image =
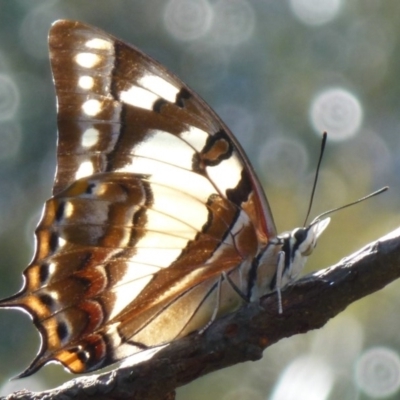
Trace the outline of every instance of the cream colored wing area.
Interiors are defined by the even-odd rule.
[[[151,347],[162,345],[206,326],[215,318],[238,309],[243,303],[243,299],[239,296],[230,283],[220,276],[209,279],[188,290],[170,302],[161,307],[149,317],[143,327],[138,329],[138,320],[127,320],[120,324],[114,334],[114,340],[119,336],[120,344],[116,349],[113,356],[115,362],[137,352],[142,346]],[[230,278],[239,285],[240,269],[244,265],[231,272]]]

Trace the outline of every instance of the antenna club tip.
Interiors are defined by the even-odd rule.
[[[374,192],[370,195],[373,196],[379,194],[380,194],[387,191],[388,189],[389,191],[389,186],[385,186],[379,189],[375,192]]]

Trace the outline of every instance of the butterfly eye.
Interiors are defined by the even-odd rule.
[[[316,242],[313,227],[309,228],[298,228],[293,232],[293,236],[295,240],[293,247],[293,252],[299,250],[302,256],[306,257],[310,255],[315,247]]]
[[[308,232],[308,229],[303,228],[299,228],[294,231],[294,237],[298,246],[299,246],[306,240]]]

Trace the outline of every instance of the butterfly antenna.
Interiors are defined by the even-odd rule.
[[[354,201],[350,203],[344,205],[324,212],[316,217],[310,224],[311,225],[320,220],[320,219],[328,214],[338,211],[351,206],[357,204],[382,193],[388,190],[389,188],[390,187],[386,186],[380,189]]]
[[[312,206],[316,188],[317,183],[321,164],[326,144],[327,138],[327,134],[328,133],[324,132],[322,137],[321,148],[315,176],[312,190],[309,205],[306,216],[303,226],[306,226],[306,223],[311,211]]]

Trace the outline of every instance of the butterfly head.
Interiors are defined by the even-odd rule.
[[[306,227],[297,228],[290,232],[285,233],[277,237],[277,239],[281,244],[281,249],[278,255],[278,263],[277,274],[281,276],[281,283],[279,284],[279,276],[277,277],[276,281],[277,286],[282,287],[299,276],[304,267],[308,257],[313,251],[317,243],[319,237],[330,222],[330,218],[314,221]],[[279,263],[282,264],[281,269]]]
[[[264,295],[274,291],[278,291],[278,296],[280,296],[280,291],[289,283],[297,278],[303,270],[308,257],[314,249],[318,239],[329,223],[331,218],[317,219],[306,227],[297,228],[292,231],[282,233],[271,240],[259,256],[257,266],[257,272],[255,278],[255,283],[251,289],[250,300],[254,301]]]
[[[297,228],[290,232],[285,233],[276,237],[275,245],[278,250],[276,262],[276,271],[273,279],[270,284],[270,290],[278,292],[278,302],[279,312],[282,313],[282,308],[281,289],[300,275],[304,267],[308,257],[314,249],[318,239],[329,223],[331,218],[319,219],[318,218],[306,227]]]
[[[292,262],[294,261],[294,257],[296,257],[296,253],[301,257],[308,257],[312,252],[316,245],[317,240],[322,233],[326,228],[330,221],[330,218],[325,218],[325,219],[313,221],[309,226],[302,228],[297,228],[290,232],[286,240],[290,249],[290,255],[292,258]]]

